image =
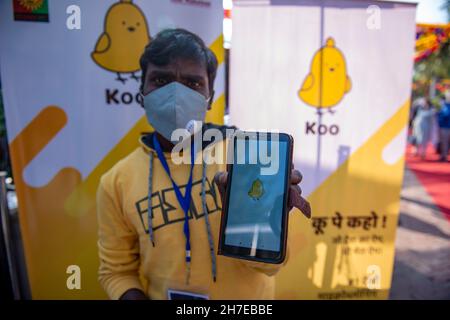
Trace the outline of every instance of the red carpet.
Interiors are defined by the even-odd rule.
[[[438,162],[439,155],[435,153],[433,147],[429,146],[424,160],[420,159],[420,157],[413,156],[412,151],[412,147],[408,145],[406,156],[406,164],[408,168],[412,170],[433,200],[435,204],[450,222],[450,162]]]

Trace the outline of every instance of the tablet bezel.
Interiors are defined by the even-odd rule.
[[[285,167],[285,182],[283,197],[283,209],[280,240],[280,251],[265,250],[261,249],[256,249],[254,257],[250,255],[252,249],[247,247],[234,246],[225,244],[225,231],[228,219],[228,206],[232,182],[233,165],[234,159],[234,154],[237,143],[236,143],[240,136],[249,136],[256,137],[258,141],[263,139],[270,140],[271,132],[249,132],[237,131],[231,138],[231,143],[228,148],[233,148],[232,156],[233,161],[228,161],[227,167],[228,177],[226,192],[224,202],[222,205],[222,213],[219,238],[218,254],[225,256],[247,260],[267,263],[278,264],[284,262],[286,254],[287,238],[288,218],[289,214],[288,209],[288,198],[290,182],[290,178],[292,167],[293,139],[289,134],[283,133],[276,133],[279,137],[279,142],[286,142],[288,153],[285,159],[286,162]]]

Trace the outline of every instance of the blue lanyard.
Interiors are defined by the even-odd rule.
[[[170,169],[165,158],[160,145],[156,137],[155,132],[153,135],[153,143],[158,157],[162,165],[165,170],[171,181],[178,201],[182,208],[184,212],[184,227],[183,229],[186,240],[186,253],[185,257],[188,268],[191,261],[190,235],[189,226],[189,219],[188,212],[190,207],[191,199],[192,179],[192,175],[194,164],[194,149],[195,148],[191,147],[191,164],[189,178],[188,182],[187,182],[185,195],[183,196],[180,189],[171,176]]]

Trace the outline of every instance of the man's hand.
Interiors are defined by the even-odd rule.
[[[311,218],[311,208],[309,202],[301,196],[302,190],[299,185],[302,180],[302,175],[299,171],[294,169],[294,165],[292,163],[291,180],[291,184],[289,190],[288,202],[289,212],[294,207],[298,208],[307,218]]]
[[[288,207],[289,211],[294,207],[298,208],[307,218],[311,218],[311,208],[309,202],[301,196],[302,191],[299,184],[302,180],[302,175],[299,171],[294,169],[294,165],[292,163],[291,180],[291,184],[289,189],[288,202]],[[227,187],[228,173],[226,172],[218,172],[214,178],[219,190],[221,199],[223,204],[225,195],[226,185]]]
[[[119,299],[120,300],[149,300],[147,297],[141,290],[132,288],[126,291]]]

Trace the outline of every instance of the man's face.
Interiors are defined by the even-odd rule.
[[[164,86],[174,81],[178,82],[202,94],[206,98],[210,98],[209,84],[206,65],[203,63],[189,59],[180,59],[182,58],[174,60],[165,66],[157,66],[151,63],[148,64],[143,89],[143,94],[146,95],[154,90]]]

